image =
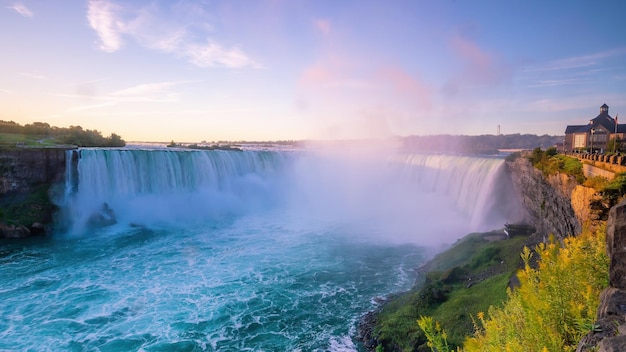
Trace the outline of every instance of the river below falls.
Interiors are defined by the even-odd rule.
[[[353,338],[359,316],[376,307],[376,298],[394,292],[408,289],[415,280],[414,271],[424,260],[425,250],[414,245],[386,243],[332,224],[301,223],[280,212],[226,218],[217,221],[151,229],[114,226],[72,237],[61,235],[8,242],[0,244],[0,328],[0,350],[81,351],[356,351],[360,348]]]

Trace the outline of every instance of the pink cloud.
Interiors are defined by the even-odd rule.
[[[314,88],[316,87],[327,88],[331,86],[335,87],[350,86],[350,82],[355,81],[355,74],[354,69],[357,64],[344,57],[333,54],[329,54],[303,70],[297,83],[303,87]]]
[[[331,33],[332,29],[332,25],[330,21],[331,20],[323,19],[315,19],[313,22],[315,28],[320,32],[325,35],[329,35]]]
[[[471,42],[464,38],[457,36],[451,40],[451,46],[459,55],[468,60],[471,65],[476,67],[485,68],[491,65],[493,61],[492,57],[477,46],[475,43]]]
[[[496,85],[501,83],[510,78],[510,71],[503,62],[500,61],[498,57],[482,49],[475,43],[467,39],[457,35],[448,42],[452,50],[462,62],[463,66],[459,74],[454,77],[445,87],[448,92],[456,92],[460,86],[487,85]]]
[[[328,68],[321,64],[314,64],[314,65],[307,67],[303,72],[299,80],[299,84],[303,86],[320,85],[332,81],[333,75]]]
[[[377,79],[389,86],[394,94],[404,96],[414,101],[422,109],[431,109],[432,91],[430,87],[423,83],[418,79],[401,68],[397,67],[386,67],[378,71]]]
[[[33,18],[34,14],[33,13],[29,8],[24,5],[20,3],[17,3],[13,5],[8,7],[6,7],[15,11],[21,15],[28,18]]]

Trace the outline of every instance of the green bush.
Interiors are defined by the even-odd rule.
[[[473,332],[472,317],[481,311],[485,311],[492,305],[496,305],[504,301],[507,296],[506,289],[511,276],[517,269],[520,262],[519,255],[527,238],[524,234],[500,241],[490,242],[483,238],[486,234],[471,234],[458,241],[449,249],[434,258],[422,269],[428,273],[423,274],[421,286],[397,297],[386,304],[378,315],[375,332],[379,340],[389,350],[414,351],[426,348],[426,337],[416,324],[416,320],[423,316],[432,316],[435,320],[447,323],[448,344],[453,348],[462,345],[465,337]]]
[[[605,252],[604,227],[594,234],[586,232],[578,236],[565,239],[563,246],[553,240],[547,244],[541,244],[535,249],[539,256],[538,268],[532,268],[530,264],[532,254],[528,247],[524,249],[522,256],[526,267],[517,273],[521,284],[515,291],[509,291],[508,299],[502,308],[490,307],[487,315],[478,313],[475,334],[464,343],[463,351],[574,351],[581,337],[589,331],[588,327],[593,325],[599,301],[599,294],[608,284],[608,258]]]
[[[540,170],[546,175],[553,175],[559,173],[564,173],[574,177],[579,184],[584,183],[585,179],[582,168],[582,163],[576,158],[558,154],[556,148],[552,147],[543,152],[539,147],[534,149],[528,159],[536,168]]]
[[[474,321],[475,335],[466,339],[460,351],[492,351],[496,352],[505,351],[574,351],[581,337],[593,329],[600,293],[608,284],[608,270],[609,260],[605,252],[605,228],[599,228],[596,233],[586,232],[577,237],[570,237],[564,240],[563,247],[552,238],[548,244],[540,244],[536,249],[539,259],[537,268],[533,268],[530,264],[533,253],[526,247],[522,253],[525,268],[519,271],[520,286],[513,291],[508,290],[508,299],[502,307],[489,307],[487,316],[482,312],[477,313]],[[428,346],[435,352],[450,351],[450,335],[431,317],[423,316],[418,321],[418,325],[426,337]],[[436,318],[449,323],[448,317]]]

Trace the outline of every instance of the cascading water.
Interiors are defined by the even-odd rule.
[[[219,218],[226,215],[239,213],[257,207],[267,207],[277,191],[271,188],[280,177],[279,172],[288,156],[283,153],[261,151],[239,152],[217,151],[177,151],[158,149],[151,150],[97,149],[81,149],[76,167],[67,167],[67,186],[66,199],[62,201],[67,216],[74,225],[74,231],[84,231],[87,224],[98,221],[107,211],[119,221],[129,224],[141,225],[170,224]]]
[[[65,231],[49,238],[0,246],[0,279],[4,284],[0,291],[0,350],[199,351],[358,351],[352,339],[357,318],[376,304],[374,298],[411,287],[415,270],[428,254],[426,245],[450,242],[473,229],[489,229],[515,219],[514,202],[501,159],[406,154],[380,158],[369,155],[357,158],[301,152],[84,149],[69,157],[66,191],[60,205],[69,221]]]
[[[421,185],[422,190],[430,191],[453,199],[456,206],[470,221],[472,230],[483,230],[493,227],[501,226],[503,220],[514,222],[521,219],[522,215],[520,211],[518,195],[514,192],[510,178],[506,174],[502,158],[418,154],[406,154],[393,158],[396,162],[404,166],[403,171],[406,177]]]

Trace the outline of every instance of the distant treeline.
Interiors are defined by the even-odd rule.
[[[127,143],[118,135],[113,133],[108,137],[103,137],[100,131],[84,129],[80,126],[72,126],[65,128],[51,126],[47,123],[39,122],[35,122],[31,124],[21,125],[13,121],[4,121],[0,120],[0,133],[20,134],[32,136],[38,136],[42,138],[47,138],[54,139],[55,143],[74,145],[81,147],[123,147]]]
[[[555,146],[558,143],[563,141],[563,136],[559,136],[523,134],[510,134],[506,135],[482,135],[476,136],[454,135],[414,136],[401,137],[401,144],[405,150],[410,150],[469,153],[486,154],[497,153],[498,149],[533,149],[537,147],[544,149]]]

